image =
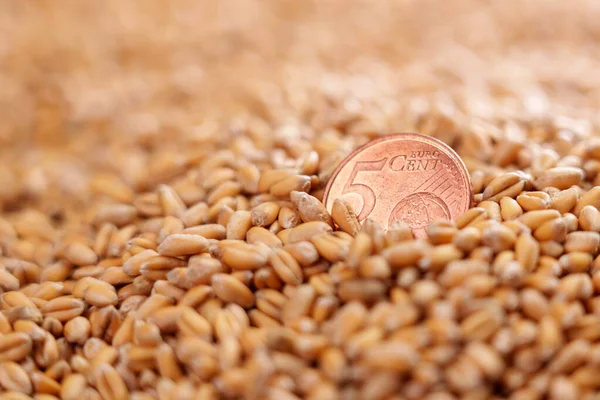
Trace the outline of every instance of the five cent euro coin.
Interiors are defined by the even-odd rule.
[[[334,200],[340,198],[346,201],[356,214],[360,223],[369,218],[376,220],[385,230],[396,221],[403,221],[411,227],[415,236],[421,238],[426,237],[426,228],[432,221],[441,219],[454,220],[469,209],[473,200],[473,191],[468,171],[459,156],[446,144],[435,138],[413,133],[405,133],[385,136],[372,141],[355,150],[337,167],[327,185],[324,194],[324,202],[327,208],[331,212]]]

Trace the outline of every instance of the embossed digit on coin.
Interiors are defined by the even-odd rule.
[[[397,220],[405,221],[412,229],[416,237],[426,237],[425,229],[430,222],[440,219],[455,219],[470,208],[473,197],[472,188],[468,171],[460,158],[449,146],[434,138],[412,133],[385,136],[370,142],[356,150],[345,159],[334,172],[325,190],[324,203],[330,212],[335,198],[342,198],[349,203],[361,222],[370,217],[376,220],[386,229]]]

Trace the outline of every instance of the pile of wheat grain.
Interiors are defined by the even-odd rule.
[[[71,2],[69,7],[51,3],[11,2],[2,14],[0,124],[0,400],[290,399],[359,400],[600,399],[600,148],[599,125],[600,84],[595,44],[600,36],[593,2],[536,1],[518,6],[505,1],[383,2],[368,6],[363,2],[224,1],[149,1],[140,6],[109,0],[101,3]],[[337,201],[330,216],[321,202],[325,184],[340,161],[356,147],[380,135],[407,130],[439,137],[458,151],[471,174],[476,200],[473,208],[455,222],[436,222],[427,229],[428,240],[415,240],[406,225],[398,222],[387,231],[369,219],[361,227],[344,202]]]

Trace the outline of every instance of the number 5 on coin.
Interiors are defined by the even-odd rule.
[[[381,171],[386,163],[387,158],[375,161],[360,161],[356,163],[342,191],[342,196],[352,193],[358,194],[362,199],[362,207],[358,206],[353,199],[348,199],[353,208],[358,214],[358,220],[362,221],[368,217],[375,207],[376,201],[376,196],[372,188],[365,184],[354,182],[359,172],[364,171]],[[360,214],[358,212],[360,208]]]

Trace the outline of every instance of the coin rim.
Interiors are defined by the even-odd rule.
[[[424,141],[424,142],[428,142],[441,146],[458,165],[463,177],[466,181],[469,192],[469,202],[463,213],[470,209],[474,203],[474,195],[472,183],[466,165],[462,159],[454,149],[439,139],[429,136],[412,132],[407,132],[405,133],[398,133],[386,135],[372,140],[360,146],[343,159],[341,163],[336,168],[332,174],[324,190],[323,199],[323,203],[330,213],[331,211],[327,204],[330,190],[332,185],[344,166],[365,149],[370,147],[380,142],[410,137],[415,137]]]

